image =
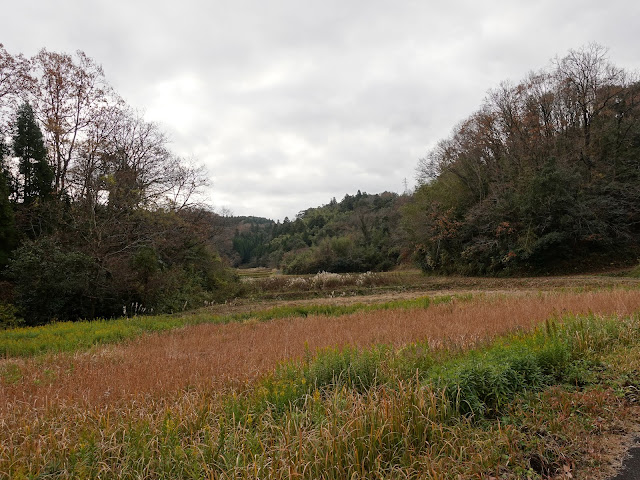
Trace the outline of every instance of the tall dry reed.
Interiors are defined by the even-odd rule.
[[[570,293],[543,293],[515,297],[501,296],[483,296],[468,302],[456,302],[419,309],[364,312],[337,317],[319,316],[237,324],[217,325],[205,324],[162,334],[148,335],[124,345],[97,348],[88,352],[9,361],[2,368],[13,375],[5,375],[0,393],[0,412],[16,402],[39,406],[49,403],[78,403],[98,406],[165,395],[185,388],[222,389],[246,384],[273,370],[276,365],[284,361],[303,357],[306,353],[327,347],[357,346],[364,347],[379,344],[399,346],[418,341],[427,341],[433,346],[444,344],[467,347],[490,338],[520,329],[528,329],[551,316],[561,316],[566,313],[628,314],[640,310],[640,290]]]

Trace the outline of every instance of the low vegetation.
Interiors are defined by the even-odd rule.
[[[512,476],[547,477],[570,473],[581,459],[559,442],[574,434],[573,428],[589,433],[594,428],[573,423],[568,430],[557,419],[536,433],[548,444],[542,445],[516,428],[539,422],[532,412],[540,409],[548,416],[554,415],[541,405],[545,398],[554,398],[553,406],[562,420],[573,414],[583,416],[606,411],[606,401],[621,402],[625,393],[635,393],[636,384],[610,385],[603,391],[593,387],[605,367],[602,360],[616,348],[623,350],[640,341],[638,317],[620,318],[599,318],[593,316],[565,318],[563,323],[550,322],[531,333],[500,339],[494,343],[467,352],[432,350],[426,344],[412,344],[398,351],[382,348],[360,351],[348,349],[326,351],[307,363],[286,365],[260,383],[256,391],[231,401],[225,407],[229,447],[220,458],[218,474],[232,476],[236,474],[257,478],[283,478],[294,472],[306,478],[451,478],[508,474]],[[574,398],[582,398],[581,406],[569,403]]]
[[[287,294],[295,296],[296,293],[303,293],[307,296],[316,293],[330,296],[362,293],[369,292],[373,289],[388,287],[394,291],[408,286],[403,281],[406,276],[389,272],[381,273],[372,272],[340,274],[322,271],[314,275],[269,275],[247,276],[243,278],[243,286],[242,293],[247,296],[260,296],[264,297],[270,294]]]
[[[166,331],[190,325],[196,325],[205,323],[222,324],[234,322],[265,321],[281,318],[316,316],[337,316],[361,312],[371,312],[379,310],[425,308],[429,306],[450,302],[455,298],[459,301],[470,299],[471,295],[439,296],[370,304],[356,303],[345,305],[284,306],[227,315],[212,315],[203,310],[199,313],[176,316],[165,315],[124,317],[119,319],[69,322],[58,322],[36,327],[25,327],[0,330],[0,355],[5,357],[28,356],[50,352],[78,351],[99,345],[116,343],[137,337],[145,333]]]
[[[8,403],[12,415],[5,415],[0,463],[4,478],[292,478],[447,478],[491,476],[498,478],[570,478],[569,474],[604,467],[593,452],[603,448],[588,438],[619,430],[634,415],[629,408],[640,386],[628,368],[639,368],[632,353],[640,350],[640,325],[638,316],[608,317],[589,315],[550,321],[529,333],[512,334],[465,350],[453,345],[433,349],[428,343],[413,343],[400,348],[387,347],[330,349],[281,366],[251,386],[228,391],[189,387],[171,395],[140,403],[116,402],[92,409],[79,403],[45,403],[37,416],[26,402]],[[4,369],[3,384],[24,382],[15,369]],[[54,373],[42,382],[56,382]]]
[[[69,353],[3,360],[0,370],[0,473],[0,478],[292,478],[472,478],[476,476],[502,478],[590,478],[583,474],[607,467],[601,436],[626,430],[636,414],[632,407],[639,387],[635,372],[640,371],[640,293],[636,288],[597,291],[529,293],[442,297],[356,306],[352,313],[334,306],[324,311],[318,306],[294,313],[294,309],[248,314],[243,322],[195,325],[168,333],[148,335],[122,344]]]

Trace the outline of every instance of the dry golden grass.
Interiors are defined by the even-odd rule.
[[[640,310],[640,290],[615,290],[585,293],[517,292],[511,295],[491,294],[422,309],[377,311],[334,317],[321,316],[227,325],[204,324],[168,333],[149,335],[119,346],[100,347],[88,352],[3,361],[0,382],[0,478],[90,478],[83,465],[93,468],[92,478],[222,478],[276,478],[268,468],[253,475],[255,451],[244,444],[246,426],[239,425],[230,433],[237,443],[240,466],[230,462],[229,469],[214,470],[207,452],[215,451],[221,423],[230,387],[251,385],[254,380],[270,372],[281,361],[303,357],[306,351],[332,346],[367,346],[382,343],[398,347],[417,341],[468,347],[501,334],[531,327],[552,316],[587,313],[627,315]],[[335,390],[336,399],[309,396],[306,402],[316,402],[340,422],[302,425],[292,416],[281,422],[265,413],[265,445],[269,446],[264,465],[282,463],[279,478],[292,478],[291,468],[308,468],[308,456],[319,463],[340,444],[346,462],[360,440],[373,441],[380,437],[369,434],[370,419],[380,419],[382,432],[396,417],[401,433],[407,425],[400,412],[416,412],[414,394],[434,395],[430,390],[409,388],[409,384],[401,383],[397,391],[376,388],[364,395]],[[433,432],[443,439],[421,452],[414,465],[431,467],[430,475],[396,465],[399,479],[414,473],[414,478],[455,478],[453,471],[465,472],[464,478],[488,478],[484,465],[495,452],[508,451],[510,460],[526,464],[530,451],[521,448],[523,438],[514,426],[497,424],[496,429],[484,431],[470,423],[438,424],[432,421]],[[530,432],[545,432],[554,421],[559,431],[566,432],[568,424],[575,423],[575,438],[587,438],[597,433],[581,420],[594,392],[540,392],[546,416],[537,411],[524,425]],[[630,422],[621,397],[595,389],[591,417],[612,425],[617,418]],[[530,447],[556,438],[548,431],[542,441],[535,433]],[[514,419],[531,414],[514,406]],[[629,355],[635,360],[625,370],[637,371],[637,355]],[[564,455],[565,444],[553,447]],[[187,460],[185,452],[197,452]],[[185,475],[191,465],[194,473]]]
[[[378,344],[401,346],[412,342],[428,340],[434,346],[444,343],[465,346],[519,329],[528,329],[551,316],[560,316],[566,313],[628,314],[640,310],[640,290],[616,290],[603,292],[569,293],[544,293],[513,296],[496,295],[479,297],[471,301],[432,306],[426,309],[379,311],[334,317],[318,316],[270,321],[265,323],[251,322],[222,325],[205,324],[168,333],[146,336],[124,345],[98,348],[90,352],[11,361],[19,369],[21,378],[13,382],[3,381],[0,397],[0,412],[20,402],[34,407],[55,404],[80,404],[97,407],[167,395],[186,388],[222,390],[250,382],[273,369],[279,362],[303,357],[307,348],[312,352],[325,347],[357,346],[362,347]]]

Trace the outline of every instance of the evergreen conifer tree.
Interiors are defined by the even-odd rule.
[[[18,110],[16,120],[16,126],[13,138],[13,153],[19,160],[19,171],[23,178],[22,194],[24,203],[30,203],[37,198],[46,199],[51,193],[53,189],[54,172],[47,162],[47,152],[44,142],[42,132],[36,121],[32,108],[26,101]]]
[[[6,266],[10,252],[15,248],[17,235],[13,208],[9,197],[10,193],[9,174],[5,164],[5,159],[9,152],[9,150],[4,141],[4,135],[0,131],[0,269]]]

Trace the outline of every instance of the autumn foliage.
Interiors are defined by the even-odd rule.
[[[42,50],[31,59],[9,53],[0,45],[0,274],[11,284],[0,292],[3,299],[14,302],[26,324],[33,325],[50,321],[114,316],[133,313],[175,312],[225,298],[234,288],[235,278],[225,267],[213,244],[212,214],[196,201],[197,192],[207,181],[201,169],[170,151],[167,136],[157,124],[149,122],[125,102],[109,84],[101,66],[83,52],[68,54]],[[15,318],[0,318],[0,327],[15,324]]]
[[[405,215],[405,225],[416,247],[416,257],[423,269],[478,274],[527,271],[546,272],[571,267],[583,269],[596,258],[633,262],[640,243],[640,86],[636,77],[609,63],[604,47],[591,44],[555,60],[550,68],[530,74],[518,84],[504,83],[490,92],[481,108],[457,126],[450,137],[441,141],[418,165],[420,185]]]

